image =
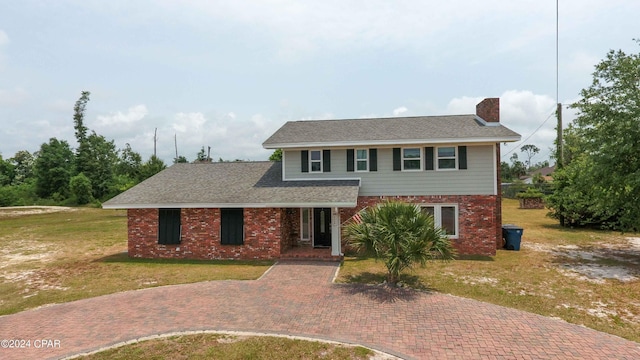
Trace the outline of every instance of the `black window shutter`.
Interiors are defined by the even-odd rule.
[[[306,173],[310,172],[309,171],[309,151],[307,150],[302,150],[301,153],[301,172]]]
[[[432,147],[425,147],[425,170],[434,170],[434,148]]]
[[[347,172],[353,172],[354,170],[354,149],[347,149]]]
[[[323,150],[323,172],[330,172],[331,170],[331,163],[330,150]]]
[[[158,244],[180,244],[180,228],[181,224],[180,213],[180,209],[159,209],[158,230]]]
[[[402,168],[401,149],[399,148],[393,148],[393,170],[396,171],[400,171]]]
[[[369,170],[372,171],[377,171],[377,149],[369,149]]]
[[[244,240],[243,227],[243,209],[237,209],[221,209],[221,231],[220,229],[221,244],[226,245],[242,245]]]
[[[459,146],[458,148],[458,152],[459,160],[458,158],[459,169],[467,169],[467,146]]]

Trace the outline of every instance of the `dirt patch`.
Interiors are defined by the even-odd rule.
[[[548,252],[561,258],[566,257],[568,261],[559,263],[558,268],[563,275],[583,281],[601,284],[608,280],[616,280],[624,282],[640,280],[640,272],[637,265],[640,265],[640,237],[628,237],[625,242],[617,244],[607,243],[598,243],[588,248],[584,248],[574,245],[553,246],[534,243],[526,243],[523,247],[538,251]]]
[[[76,209],[68,207],[58,206],[19,206],[17,207],[0,207],[0,217],[14,217],[28,215],[40,214],[44,214],[58,212],[66,212],[75,211]]]

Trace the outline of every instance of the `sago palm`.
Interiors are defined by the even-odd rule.
[[[391,285],[396,285],[401,272],[418,264],[424,266],[428,260],[441,259],[448,260],[453,259],[454,251],[449,240],[442,229],[434,227],[433,217],[421,211],[420,206],[401,202],[385,202],[360,212],[360,221],[352,221],[345,227],[345,236],[348,242],[357,251],[361,253],[368,253],[383,261],[388,271],[387,282]]]

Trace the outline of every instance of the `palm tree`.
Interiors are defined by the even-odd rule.
[[[433,217],[423,212],[419,206],[402,202],[394,202],[388,201],[360,212],[359,221],[352,221],[345,227],[345,236],[348,242],[357,252],[372,254],[375,258],[383,260],[387,269],[387,283],[393,286],[397,285],[400,273],[404,270],[412,267],[417,263],[423,266],[430,260],[440,259],[447,260],[453,259],[455,252],[449,240],[442,229],[434,227]]]

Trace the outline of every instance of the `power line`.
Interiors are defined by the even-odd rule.
[[[524,143],[534,135],[542,128],[553,115],[555,115],[555,112],[551,112],[551,113],[530,135],[523,140],[518,143],[514,148],[510,150],[506,153],[501,156],[501,160],[503,158],[517,149],[520,145]]]

